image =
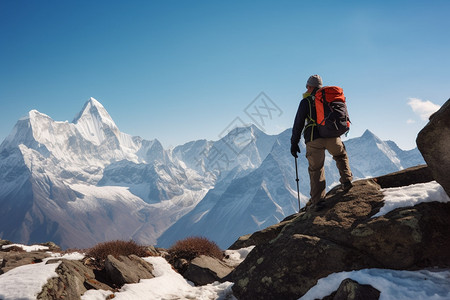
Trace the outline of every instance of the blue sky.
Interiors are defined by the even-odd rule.
[[[393,140],[404,150],[414,148],[417,132],[426,124],[426,116],[445,102],[450,97],[450,18],[450,1],[100,1],[14,1],[0,0],[0,142],[8,135],[19,118],[36,109],[58,121],[72,120],[92,96],[104,105],[122,132],[148,139],[158,138],[166,148],[197,139],[216,140],[235,124],[259,121],[250,111],[257,108],[268,117],[260,125],[266,133],[275,134],[291,127],[307,78],[312,74],[321,74],[325,84],[342,86],[346,95],[352,124],[349,138],[361,136],[367,128],[384,140]],[[261,104],[263,100],[273,108],[271,116]]]

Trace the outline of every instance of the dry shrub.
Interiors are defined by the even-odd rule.
[[[16,246],[10,246],[12,247],[3,248],[2,251],[5,252],[26,252],[22,247]]]
[[[148,256],[144,246],[139,245],[132,240],[128,241],[114,240],[116,241],[111,241],[100,243],[93,247],[87,250],[86,254],[99,262],[103,262],[109,254],[117,258],[120,256],[127,256],[133,254],[141,257]]]
[[[189,261],[200,255],[205,255],[218,258],[219,259],[223,259],[223,254],[221,250],[215,242],[211,241],[204,237],[190,237],[178,241],[168,249],[170,256],[170,263],[174,264],[177,260],[181,259],[185,259]]]

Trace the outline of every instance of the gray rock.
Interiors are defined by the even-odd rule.
[[[81,295],[85,293],[89,289],[93,288],[107,290],[112,290],[111,287],[96,280],[93,270],[85,266],[81,261],[52,259],[48,261],[47,264],[61,262],[55,270],[59,277],[52,278],[46,283],[37,298],[39,300],[64,299],[80,299]]]
[[[23,265],[42,262],[43,259],[51,255],[44,252],[19,252],[11,251],[9,252],[1,252],[0,259],[1,257],[0,270],[0,275],[12,269]]]
[[[450,203],[429,202],[410,207],[399,208],[379,217],[373,217],[383,205],[384,196],[379,185],[374,179],[367,179],[354,182],[354,186],[347,192],[337,189],[331,190],[326,196],[324,209],[318,209],[313,205],[279,224],[279,228],[260,231],[244,238],[245,244],[257,245],[242,263],[228,276],[234,283],[233,288],[234,296],[239,299],[297,299],[303,295],[322,278],[337,272],[373,268],[400,269],[419,269],[436,266],[446,268],[450,267]],[[386,184],[394,182],[396,176],[380,179]],[[417,172],[416,168],[404,171],[405,176],[415,180],[416,176],[408,176],[408,172]],[[400,179],[407,185],[409,180]],[[275,237],[273,232],[279,232]]]
[[[449,174],[450,166],[450,98],[438,111],[431,116],[428,123],[418,134],[416,141],[418,148],[432,172],[434,178],[444,189],[450,197],[450,178]]]
[[[380,291],[369,285],[362,285],[355,281],[351,279],[344,279],[341,283],[337,291],[330,296],[324,298],[323,300],[378,300],[380,296]]]
[[[424,183],[429,182],[434,180],[431,170],[427,165],[421,165],[415,167],[385,175],[374,178],[375,182],[380,185],[381,188],[391,188],[405,186],[413,184]]]
[[[216,281],[220,281],[234,269],[223,262],[216,258],[204,255],[200,255],[191,261],[183,275],[186,279],[192,281],[196,285],[205,285]]]
[[[44,250],[46,251],[57,252],[61,251],[61,248],[53,242],[47,242],[43,243],[39,244],[39,245],[48,247],[48,250]]]
[[[141,258],[135,255],[123,256],[116,258],[109,254],[105,262],[105,269],[112,282],[118,286],[121,286],[127,283],[138,283],[140,279],[147,279],[154,278],[153,271],[153,266]]]
[[[0,250],[1,250],[3,245],[7,245],[11,244],[11,242],[7,240],[4,240],[0,239]]]

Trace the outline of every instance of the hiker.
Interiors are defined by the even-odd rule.
[[[309,165],[308,170],[310,178],[310,195],[311,197],[307,206],[314,204],[319,209],[323,208],[326,188],[324,168],[325,154],[325,149],[332,155],[340,174],[341,187],[345,192],[352,187],[352,182],[353,177],[350,168],[346,150],[344,145],[339,136],[326,138],[320,136],[316,121],[316,114],[314,97],[317,91],[322,88],[322,78],[318,75],[311,75],[307,81],[306,86],[307,91],[303,94],[303,98],[300,103],[295,119],[291,139],[291,153],[294,157],[298,157],[297,153],[300,153],[299,142],[304,128],[304,137],[306,145],[306,155]]]

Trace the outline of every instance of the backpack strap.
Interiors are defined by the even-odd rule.
[[[317,126],[317,122],[316,121],[313,117],[313,109],[315,112],[315,106],[314,101],[315,103],[315,98],[314,93],[308,97],[309,111],[309,112],[307,115],[307,119],[308,121],[306,127],[305,125],[305,130],[310,127],[311,127],[311,142],[314,138],[313,136],[314,134],[314,127]],[[314,108],[313,106],[312,104],[314,104]]]

